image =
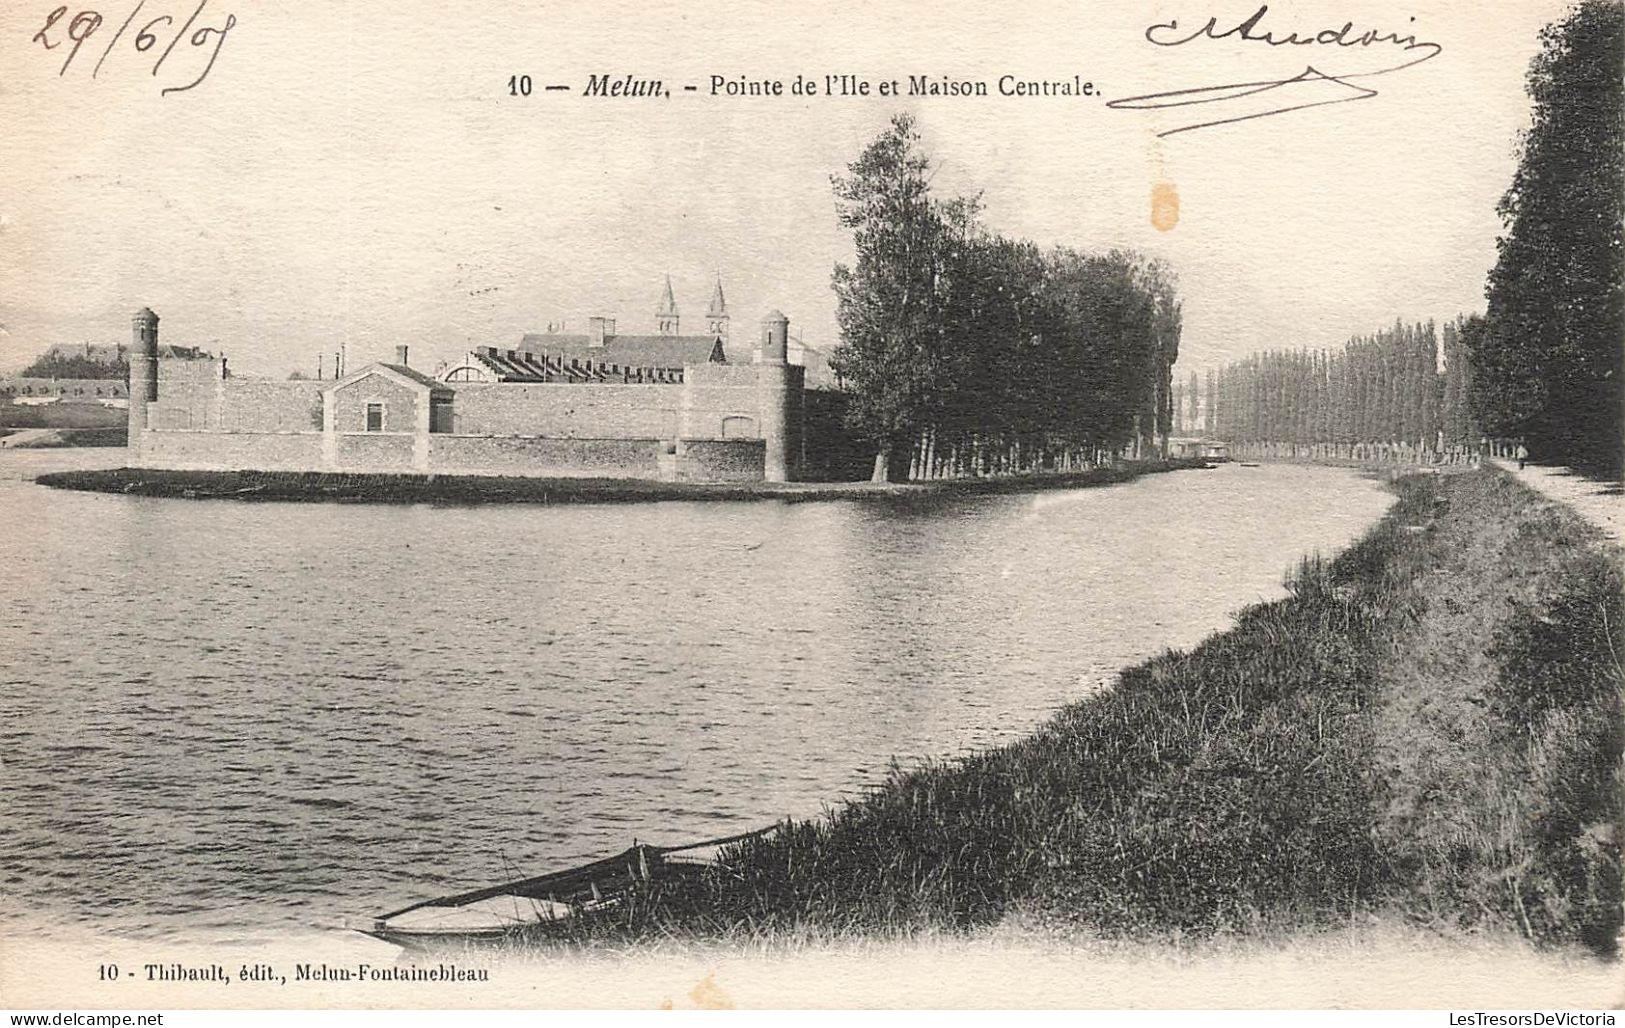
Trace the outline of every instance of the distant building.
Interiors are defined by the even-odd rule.
[[[807,388],[832,389],[839,388],[840,382],[838,377],[830,366],[828,352],[807,344],[798,336],[793,336],[790,340],[788,348],[788,361],[805,369],[805,381]]]
[[[586,333],[526,333],[515,348],[478,347],[439,373],[444,382],[494,381],[499,382],[541,382],[619,378],[628,370],[636,381],[675,379],[684,367],[729,363],[726,351],[729,317],[719,277],[706,316],[707,332],[699,335],[682,335],[679,314],[669,274],[655,312],[655,334],[619,334],[613,317],[590,317]],[[615,369],[600,373],[599,367]]]
[[[775,310],[762,320],[761,360],[749,365],[728,365],[720,337],[676,335],[675,305],[663,302],[671,334],[619,338],[609,324],[582,343],[556,333],[528,336],[549,348],[479,349],[437,378],[411,368],[404,345],[393,362],[369,364],[335,381],[249,379],[232,375],[223,360],[160,357],[157,315],[144,307],[132,319],[128,431],[131,466],[225,470],[370,471],[491,475],[576,476],[706,481],[786,481],[796,478],[805,462],[803,369],[787,363],[788,319]]]
[[[729,321],[720,275],[716,281],[711,301],[706,314],[708,332],[727,342]],[[670,281],[668,275],[667,284],[669,291]]]
[[[1190,458],[1197,457],[1219,462],[1230,460],[1227,444],[1222,441],[1203,438],[1183,437],[1171,437],[1167,440],[1169,456],[1179,458]]]
[[[60,403],[97,403],[103,406],[123,408],[127,403],[128,345],[83,344],[53,344],[18,375],[0,377],[0,402],[31,406]],[[180,359],[208,358],[195,347],[163,346],[160,350],[160,357]]]
[[[53,344],[36,359],[36,364],[58,361],[73,361],[80,360],[95,364],[104,365],[119,372],[118,378],[123,376],[123,369],[128,363],[129,346],[122,344],[95,344],[87,342],[82,344]],[[160,346],[159,358],[195,359],[206,358],[210,355],[196,347],[169,345]]]

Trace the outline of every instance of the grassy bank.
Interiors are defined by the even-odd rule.
[[[16,449],[94,448],[124,447],[127,442],[127,433],[124,427],[109,428],[63,429],[38,430],[41,434],[24,442],[14,443]],[[31,430],[17,429],[0,429],[0,435],[16,435]]]
[[[125,429],[128,418],[127,411],[103,406],[99,403],[70,400],[38,405],[18,404],[0,398],[0,424],[10,429],[33,428],[86,429]]]
[[[582,924],[580,941],[688,936],[767,939],[950,930],[1004,922],[1038,929],[1130,938],[1317,931],[1377,917],[1445,933],[1505,933],[1612,954],[1620,927],[1621,575],[1616,556],[1594,531],[1495,471],[1401,479],[1396,507],[1365,538],[1333,561],[1308,560],[1290,576],[1288,598],[1245,610],[1235,627],[1188,652],[1172,652],[1123,673],[1114,690],[1068,708],[1028,740],[950,763],[899,772],[868,798],[724,852],[718,872],[697,886],[653,888],[604,921]]]
[[[937,494],[1001,493],[1107,485],[1131,480],[1146,474],[1206,467],[1200,459],[1132,463],[1071,473],[941,481],[906,485],[858,483],[762,483],[716,484],[604,478],[545,478],[448,475],[122,469],[60,472],[38,476],[38,483],[67,489],[174,498],[304,502],[323,501],[406,503],[506,503],[645,502],[669,500],[780,500],[799,501],[891,496],[929,496]]]

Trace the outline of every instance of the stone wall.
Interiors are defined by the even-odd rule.
[[[279,381],[229,378],[224,381],[221,396],[221,426],[225,431],[244,432],[289,432],[320,431],[322,427],[322,402],[320,387],[326,383],[302,381]]]
[[[164,358],[159,360],[159,385],[168,384],[211,382],[227,378],[224,358]]]
[[[332,423],[323,433],[323,392],[332,382],[232,379],[221,360],[160,360],[158,398],[148,409],[147,429],[133,458],[144,464],[195,468],[349,470],[656,478],[701,481],[757,481],[766,473],[764,436],[772,430],[797,436],[788,457],[793,469],[805,449],[800,442],[800,370],[777,381],[777,392],[764,386],[763,369],[753,365],[709,365],[690,368],[680,384],[454,383],[447,418],[435,418],[432,431],[421,433],[420,390],[408,389],[387,375],[369,375],[345,386],[333,396]],[[371,401],[384,404],[383,432],[366,432],[366,407]],[[762,408],[785,402],[786,410],[776,423]]]
[[[540,383],[458,383],[453,397],[452,434],[463,435],[512,436],[542,436],[558,438],[587,438],[676,439],[683,386],[677,385],[652,385]]]
[[[337,470],[414,471],[414,455],[415,437],[410,434],[361,433],[356,434],[339,433],[334,440],[333,456]]]
[[[143,434],[141,465],[189,469],[222,470],[311,470],[322,467],[322,434],[318,432],[290,433],[239,433],[150,431]]]
[[[322,387],[331,383],[308,381],[285,381],[229,377],[221,360],[168,360],[159,360],[159,395],[149,412],[149,425],[157,430],[265,433],[302,432],[321,429]]]
[[[158,401],[148,405],[148,426],[153,429],[168,431],[197,431],[217,432],[222,430],[221,419],[223,384],[218,382],[187,382],[162,385]]]
[[[753,436],[759,436],[763,426],[756,367],[752,365],[708,365],[688,369],[682,389],[683,404],[680,433],[684,439],[713,439],[736,438],[747,431]]]
[[[444,474],[539,475],[568,477],[662,478],[668,443],[657,439],[608,439],[465,436],[461,435],[430,435],[429,440],[430,469]]]
[[[765,442],[760,439],[734,439],[730,440],[693,440],[679,443],[675,475],[679,480],[713,482],[746,482],[761,481],[764,476]]]
[[[431,435],[429,441],[429,471],[445,474],[660,479],[718,482],[761,481],[763,465],[762,440],[699,440],[680,443],[674,456],[671,442],[655,439],[565,439]],[[376,433],[337,435],[334,464],[324,462],[322,432],[274,433],[169,431],[145,432],[143,465],[192,470],[309,470],[414,472],[412,436]]]
[[[723,439],[761,432],[756,370],[753,366],[706,365],[689,368],[682,384],[456,383],[451,432],[458,435],[537,436],[564,438]]]

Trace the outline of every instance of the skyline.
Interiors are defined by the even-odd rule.
[[[1278,7],[1269,16],[1282,29],[1344,22],[1411,28],[1442,44],[1440,57],[1395,77],[1371,100],[1158,139],[1162,112],[1107,109],[1096,97],[713,98],[702,94],[711,74],[760,78],[850,74],[878,82],[918,74],[959,79],[1083,77],[1109,98],[1291,69],[1279,56],[1228,40],[1171,50],[1146,44],[1143,30],[1177,4],[1148,13],[1042,3],[1017,23],[964,3],[934,19],[912,7],[847,4],[786,15],[762,3],[734,10],[606,3],[589,11],[536,5],[508,20],[495,11],[446,13],[415,5],[373,15],[272,4],[242,12],[207,79],[191,92],[163,98],[148,77],[110,61],[97,80],[30,52],[0,104],[29,159],[0,170],[6,201],[0,211],[0,371],[15,372],[51,343],[126,341],[131,311],[149,305],[163,317],[164,341],[224,351],[239,372],[280,377],[346,345],[352,368],[405,342],[425,367],[477,345],[503,346],[554,321],[609,315],[627,332],[649,328],[667,272],[686,320],[699,325],[716,274],[727,291],[735,352],[770,308],[782,309],[807,344],[829,351],[837,340],[829,271],[852,254],[827,184],[897,112],[915,113],[943,195],[982,192],[986,227],[1046,246],[1131,247],[1169,262],[1179,276],[1186,317],[1179,371],[1202,370],[1262,349],[1331,347],[1390,324],[1478,311],[1500,224],[1493,210],[1515,167],[1516,133],[1529,119],[1522,79],[1540,27],[1562,10],[1545,2],[1520,4],[1484,26],[1461,4]],[[703,90],[658,101],[589,100],[577,94],[590,75],[625,69]],[[1177,187],[1180,221],[1166,233],[1151,226],[1150,194],[1161,182]],[[433,41],[505,34],[506,45],[466,51]],[[525,70],[539,87],[528,99],[506,96],[507,77]],[[33,14],[3,13],[0,30],[31,35]],[[309,39],[347,40],[342,68]],[[1244,19],[1258,4],[1216,4],[1214,17]],[[576,94],[543,95],[543,82],[575,83]]]

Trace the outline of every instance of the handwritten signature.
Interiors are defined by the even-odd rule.
[[[1262,4],[1250,17],[1221,32],[1217,17],[1209,17],[1205,25],[1193,31],[1182,30],[1177,19],[1147,27],[1144,38],[1157,46],[1178,47],[1200,40],[1236,40],[1278,47],[1388,48],[1403,56],[1401,62],[1367,71],[1329,74],[1307,64],[1301,72],[1285,78],[1233,83],[1152,93],[1108,101],[1107,106],[1116,109],[1162,109],[1212,105],[1199,116],[1205,119],[1157,133],[1161,137],[1307,109],[1377,97],[1379,91],[1356,82],[1407,69],[1443,53],[1441,44],[1417,39],[1416,35],[1372,29],[1357,33],[1353,22],[1301,35],[1296,30],[1283,35],[1258,28],[1270,8]]]
[[[141,24],[132,40],[134,51],[145,54],[168,41],[150,70],[155,78],[178,45],[185,39],[193,49],[214,46],[202,71],[188,84],[160,89],[161,96],[193,89],[209,75],[230,31],[237,23],[235,15],[228,13],[219,25],[201,25],[194,29],[210,0],[200,0],[190,17],[174,32],[175,15],[165,14],[150,18]],[[84,45],[103,25],[103,14],[94,10],[82,10],[68,20],[68,6],[58,6],[47,15],[43,27],[30,39],[50,52],[68,46],[65,59],[58,71],[58,77],[64,76]],[[91,74],[93,79],[98,77],[103,65],[144,8],[147,0],[138,0],[102,53]]]

